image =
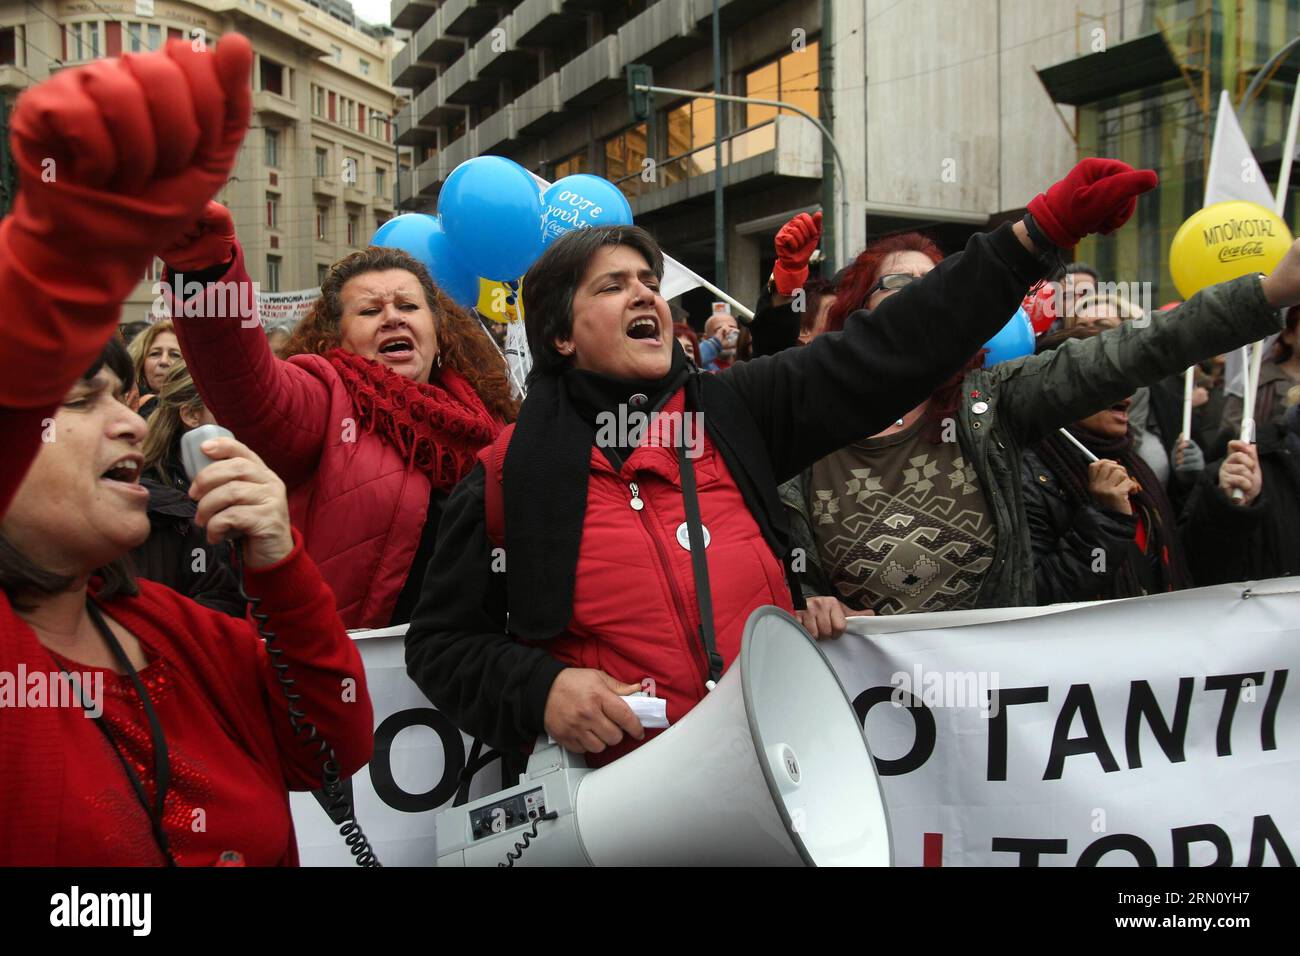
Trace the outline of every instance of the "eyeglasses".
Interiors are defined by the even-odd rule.
[[[923,277],[910,274],[888,274],[880,277],[878,281],[872,289],[869,295],[881,290],[894,291],[901,289],[915,281],[919,281]]]

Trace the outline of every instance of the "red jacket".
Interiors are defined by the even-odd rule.
[[[377,434],[362,429],[351,397],[333,366],[322,356],[300,355],[285,361],[274,357],[257,317],[186,317],[174,306],[174,322],[180,344],[198,391],[215,418],[258,454],[288,486],[291,521],[302,533],[308,551],[336,596],[339,614],[348,629],[388,625],[417,551],[433,488],[427,474],[409,466],[403,456]],[[222,283],[250,283],[240,248]]]
[[[212,865],[223,850],[238,850],[249,865],[296,865],[298,859],[287,792],[320,786],[319,762],[288,724],[285,699],[268,662],[264,645],[249,623],[207,609],[155,582],[139,580],[140,596],[106,601],[104,611],[136,635],[151,662],[141,673],[163,727],[172,768],[164,824],[172,851],[182,865]],[[163,862],[146,817],[118,760],[97,727],[77,706],[22,706],[10,699],[0,714],[0,866],[84,866],[158,865]],[[247,572],[248,592],[260,598],[282,647],[304,711],[334,748],[345,777],[368,762],[373,746],[373,715],[360,656],[340,626],[330,593],[298,541],[291,555],[273,567]],[[124,749],[137,761],[149,794],[153,793],[152,746],[134,689],[113,695],[127,679],[105,674],[104,711]],[[0,592],[0,673],[46,677],[60,665]],[[355,682],[349,694],[339,692],[347,678]],[[87,670],[67,661],[70,673]]]
[[[586,509],[575,579],[572,620],[565,632],[539,645],[564,665],[602,670],[621,682],[637,683],[647,676],[655,681],[657,695],[666,699],[669,723],[676,723],[705,696],[708,665],[699,633],[700,614],[686,530],[684,505],[676,449],[668,445],[637,447],[617,474],[604,454],[593,446]],[[794,610],[782,565],[769,547],[721,455],[706,436],[700,457],[693,459],[703,524],[708,534],[706,550],[717,648],[726,669],[737,656],[745,623],[754,609],[767,604]],[[590,766],[602,766],[641,744],[629,737],[622,744],[586,758]],[[491,447],[480,453],[489,481],[500,481],[504,454],[493,455]],[[684,405],[684,390],[677,391],[662,411],[680,413]],[[629,503],[635,496],[645,503],[638,512]],[[647,741],[661,731],[647,731]]]

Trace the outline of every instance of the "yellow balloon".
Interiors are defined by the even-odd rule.
[[[1250,274],[1270,272],[1280,261],[1292,243],[1293,237],[1285,221],[1272,211],[1258,204],[1245,201],[1229,201],[1212,205],[1197,212],[1184,222],[1175,235],[1170,248],[1170,270],[1176,287],[1184,299],[1211,285]]]
[[[505,282],[480,278],[480,294],[476,309],[487,318],[500,323],[507,323],[523,317],[521,279]]]

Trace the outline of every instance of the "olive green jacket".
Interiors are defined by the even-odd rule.
[[[1257,274],[1212,286],[1171,311],[1126,322],[1093,338],[1069,340],[1057,349],[969,373],[964,380],[954,431],[966,459],[976,470],[996,532],[994,560],[981,585],[975,607],[1032,606],[1036,604],[1029,528],[1024,509],[1021,481],[1021,453],[1055,429],[1077,421],[1203,359],[1263,338],[1281,329],[1281,313],[1267,304]],[[822,568],[811,518],[810,469],[781,486],[780,496],[787,509],[796,565],[805,594],[841,597]]]

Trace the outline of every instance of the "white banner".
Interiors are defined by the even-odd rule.
[[[263,328],[283,327],[289,330],[308,314],[321,293],[318,287],[314,288],[285,292],[263,292],[259,290],[257,294],[257,305]]]
[[[1230,585],[1109,603],[854,619],[851,634],[822,645],[864,722],[880,770],[899,865],[1206,865],[1216,861],[1267,866],[1295,860],[1300,842],[1300,678],[1286,681],[1300,661],[1300,577],[1251,586]],[[376,759],[353,779],[358,814],[380,858],[389,866],[433,863],[436,808],[450,801],[468,743],[406,678],[401,637],[397,628],[359,641],[377,714]],[[294,794],[294,815],[304,865],[347,864],[348,853],[314,797]],[[495,763],[476,778],[474,795],[500,788],[500,770]]]

